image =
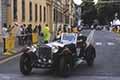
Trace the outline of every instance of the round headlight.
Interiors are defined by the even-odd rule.
[[[76,41],[80,43],[80,42],[84,42],[83,41],[81,38],[80,40]]]
[[[59,49],[57,46],[53,46],[52,49],[52,53],[57,53]]]
[[[35,47],[37,47],[37,44],[32,45]]]

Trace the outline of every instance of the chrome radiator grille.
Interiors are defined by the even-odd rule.
[[[51,58],[51,48],[49,46],[43,45],[45,46],[40,46],[39,49],[39,57],[42,58]]]

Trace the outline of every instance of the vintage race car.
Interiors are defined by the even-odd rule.
[[[87,38],[87,37],[80,34],[72,33],[63,33],[60,39],[56,41],[52,42],[42,45],[32,45],[27,47],[22,50],[23,52],[20,59],[20,70],[22,74],[27,75],[31,73],[32,68],[47,68],[52,69],[60,75],[65,75],[69,73],[77,65],[81,64],[81,63],[86,61],[89,66],[92,66],[94,62],[94,60],[96,56],[95,48],[89,43],[86,42]]]

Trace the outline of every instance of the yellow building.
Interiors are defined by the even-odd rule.
[[[74,23],[73,24],[74,20],[74,16],[73,18],[74,11],[74,7],[75,7],[73,3],[73,0],[53,0],[53,25],[54,23],[53,28],[55,32],[60,25],[63,26],[64,24],[68,24],[73,25]]]
[[[33,28],[36,25],[41,24],[43,28],[46,25],[44,24],[48,24],[50,28],[50,31],[53,32],[55,30],[56,31],[55,27],[56,28],[60,24],[64,25],[65,24],[72,24],[72,21],[73,17],[71,11],[72,11],[71,8],[72,0],[0,0],[2,3],[2,24],[5,23],[7,23],[7,25],[12,25],[16,22],[18,22],[20,24],[24,24],[29,25],[27,24],[32,24]]]
[[[18,22],[20,24],[27,24],[25,25],[29,24],[32,24],[34,26],[40,24],[43,26],[46,24],[48,24],[50,27],[51,29],[52,25],[52,21],[50,20],[52,16],[50,15],[52,15],[52,11],[51,8],[52,10],[52,5],[51,0],[0,0],[5,2],[3,3],[6,3],[4,7],[5,8],[4,13],[7,15],[3,18],[5,18],[4,22],[1,23],[7,23],[8,25],[12,25],[16,22]]]

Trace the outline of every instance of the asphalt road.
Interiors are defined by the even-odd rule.
[[[0,80],[120,80],[120,36],[110,32],[104,31],[95,31],[94,37],[96,46],[97,58],[96,56],[95,62],[93,67],[89,67],[85,64],[80,65],[77,69],[70,74],[72,75],[66,78],[62,78],[54,76],[54,75],[51,70],[35,69],[33,70],[31,75],[29,76],[24,76],[20,73],[19,68],[19,57],[17,57],[9,61],[2,64],[0,64]],[[89,31],[84,31],[85,35],[87,35]]]

